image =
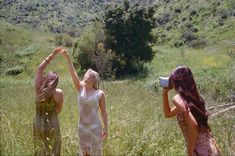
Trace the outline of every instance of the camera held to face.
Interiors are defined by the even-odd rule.
[[[164,88],[168,88],[169,86],[169,77],[159,77],[160,86]]]

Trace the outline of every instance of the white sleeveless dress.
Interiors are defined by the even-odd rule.
[[[79,113],[80,117],[78,125],[78,132],[81,151],[80,149],[80,154],[82,154],[81,150],[85,150],[90,155],[101,155],[102,153],[102,127],[100,119],[98,115],[99,105],[99,99],[100,99],[103,92],[104,91],[98,90],[96,90],[92,95],[88,96],[86,94],[86,90],[84,86],[83,85],[78,93],[78,105]]]

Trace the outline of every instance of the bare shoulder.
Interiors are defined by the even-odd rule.
[[[105,95],[104,91],[103,90],[99,90],[99,92],[101,95]]]
[[[57,102],[62,100],[64,95],[63,92],[63,90],[59,88],[57,88],[54,93],[54,100]]]
[[[173,97],[173,102],[174,104],[180,112],[184,112],[186,109],[185,102],[183,98],[178,94]]]
[[[85,86],[85,82],[83,80],[81,81],[80,82],[80,86]]]
[[[55,94],[63,94],[63,90],[59,88],[57,88],[55,92]]]
[[[105,100],[105,94],[103,90],[98,90],[98,96],[99,100]]]

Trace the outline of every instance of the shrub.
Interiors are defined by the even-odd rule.
[[[189,42],[190,42],[196,39],[196,37],[193,33],[192,31],[186,31],[182,33],[182,37],[186,43]]]
[[[92,68],[96,70],[100,75],[100,77],[104,78],[105,79],[110,79],[108,78],[114,79],[115,77],[115,71],[113,63],[115,62],[116,57],[115,53],[112,52],[112,50],[106,50],[103,43],[99,43],[97,46],[97,48],[96,52],[92,52],[90,57],[92,66]]]
[[[103,42],[105,38],[103,30],[102,23],[96,20],[93,24],[85,28],[83,32],[79,38],[77,42],[75,42],[73,51],[77,62],[80,64],[82,72],[83,72],[89,68],[91,68],[95,70],[99,73],[101,77],[106,79],[109,78],[114,78],[115,74],[114,63],[118,61],[114,60],[116,59],[116,55],[110,49],[106,49]]]
[[[186,44],[190,47],[195,48],[202,48],[206,46],[207,45],[207,41],[204,39],[197,38],[197,39],[192,41]]]
[[[181,13],[181,8],[177,7],[176,9],[175,7],[175,13]]]
[[[183,44],[183,43],[180,39],[178,42],[177,40],[174,44],[175,47],[178,48],[184,45]]]
[[[195,10],[191,10],[190,13],[191,16],[193,16],[197,14],[197,11]]]
[[[9,68],[7,69],[5,74],[7,75],[11,75],[14,76],[19,74],[23,72],[24,70],[25,69],[21,66],[14,66],[16,67]]]
[[[164,13],[160,15],[156,18],[156,21],[158,26],[162,26],[169,22],[171,20],[170,13]]]
[[[64,34],[59,34],[55,36],[55,46],[59,46],[72,47],[73,46],[73,42],[72,37],[68,36],[70,35]]]
[[[21,49],[16,52],[15,56],[19,58],[24,57],[30,56],[37,52],[39,50],[40,46],[37,44],[32,44],[28,46],[29,47],[23,48]]]

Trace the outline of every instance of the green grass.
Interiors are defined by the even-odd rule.
[[[109,139],[104,144],[104,155],[169,155],[184,154],[184,139],[175,119],[168,119],[164,118],[162,107],[161,93],[147,91],[134,82],[127,80],[126,81],[104,82],[101,85],[107,96],[107,110],[109,118]],[[33,135],[32,127],[35,111],[33,79],[17,80],[4,77],[1,81],[1,148],[1,155],[29,155],[33,154]],[[59,116],[62,138],[62,155],[75,155],[78,151],[78,143],[77,128],[78,114],[76,96],[76,92],[73,86],[70,77],[62,76],[59,87],[63,89],[65,96],[65,101],[62,112]],[[233,140],[235,139],[234,131],[235,119],[234,121],[235,110],[213,119],[209,120],[214,136],[221,148],[224,155],[230,155],[235,152],[235,145]]]
[[[234,77],[232,71],[234,64],[233,60],[224,52],[231,47],[224,45],[219,47],[213,46],[201,50],[183,49],[176,49],[168,47],[158,47],[154,49],[158,51],[154,60],[148,67],[151,71],[146,79],[139,78],[116,81],[105,81],[100,85],[107,95],[107,110],[109,118],[109,139],[104,142],[104,155],[181,155],[185,153],[184,148],[184,139],[175,119],[168,119],[164,118],[162,107],[161,90],[158,85],[158,76],[163,75],[168,75],[171,70],[178,65],[185,64],[191,67],[200,90],[205,98],[207,107],[222,104],[219,102],[226,102],[228,99],[223,95],[228,95],[234,88]],[[1,155],[28,155],[33,154],[33,139],[32,126],[35,113],[34,92],[33,84],[36,67],[40,62],[40,60],[47,56],[49,52],[45,52],[35,58],[36,62],[28,64],[34,68],[31,74],[21,74],[15,77],[3,76],[0,81],[1,97]],[[51,70],[55,70],[59,73],[60,77],[59,87],[63,89],[65,97],[65,101],[62,112],[59,116],[62,138],[62,155],[75,155],[78,151],[79,142],[77,132],[78,112],[77,108],[76,93],[66,67],[66,63],[59,55],[48,67],[47,71]],[[221,148],[224,155],[231,155],[234,153],[235,145],[234,141],[235,137],[235,121],[234,119],[235,111],[231,111],[213,119],[209,119],[213,134],[216,140]],[[155,91],[147,88],[152,87],[155,85]],[[212,96],[217,95],[222,101]],[[232,85],[226,86],[227,83]]]
[[[106,92],[107,104],[107,110],[109,118],[109,139],[104,142],[104,155],[181,155],[185,154],[184,149],[185,145],[182,133],[177,124],[176,119],[166,119],[163,114],[161,89],[158,80],[158,76],[167,76],[177,65],[186,65],[191,68],[198,86],[198,89],[205,99],[207,107],[218,105],[231,101],[228,97],[235,90],[234,59],[227,52],[234,48],[234,36],[224,31],[222,40],[215,44],[211,44],[202,49],[191,49],[184,47],[178,49],[167,46],[155,46],[153,47],[156,52],[156,56],[152,62],[146,65],[149,71],[145,78],[140,77],[128,78],[123,80],[107,81],[102,81],[101,88]],[[1,42],[0,46],[1,62],[0,95],[0,155],[33,155],[33,131],[32,126],[35,113],[34,90],[34,78],[37,67],[41,62],[54,48],[54,35],[40,32],[33,32],[1,22],[0,36]],[[63,89],[65,97],[63,109],[59,116],[62,138],[62,155],[77,155],[79,142],[77,132],[78,112],[77,107],[76,92],[73,86],[68,72],[66,63],[61,56],[57,56],[50,64],[46,71],[53,70],[59,73],[60,77],[59,87]],[[208,120],[215,138],[222,150],[223,155],[233,155],[235,152],[235,111],[233,110],[215,118]],[[4,73],[7,69],[19,65],[24,67],[24,72],[16,76],[6,76]]]

